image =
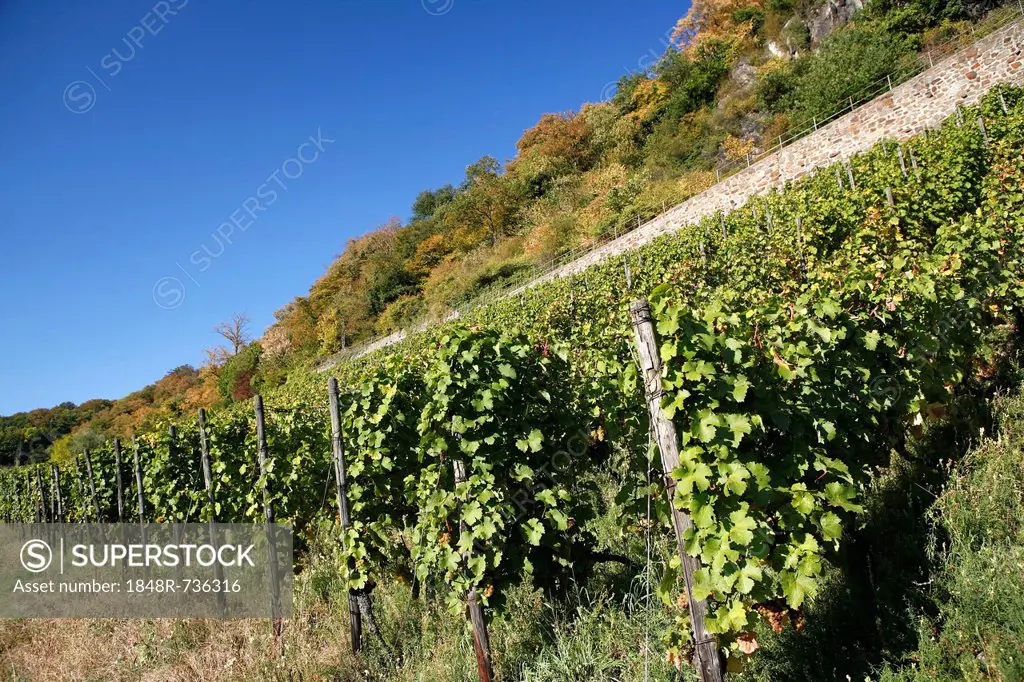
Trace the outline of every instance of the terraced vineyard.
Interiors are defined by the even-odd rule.
[[[444,594],[456,615],[469,598],[500,611],[505,587],[527,575],[544,587],[566,584],[577,569],[607,557],[590,524],[613,507],[626,534],[667,534],[669,516],[635,357],[628,303],[650,298],[663,369],[661,409],[680,433],[674,502],[694,522],[684,539],[687,553],[701,562],[691,597],[708,602],[707,628],[732,658],[743,656],[745,637],[757,620],[794,621],[819,588],[823,566],[842,545],[862,508],[862,487],[893,446],[947,402],[984,348],[985,331],[1020,320],[1019,302],[1024,294],[1024,90],[1001,86],[930,133],[901,144],[890,143],[720,215],[567,279],[543,284],[337,369],[349,526],[336,534],[349,588],[362,596],[386,576],[401,575]],[[325,378],[311,373],[266,396],[268,464],[259,474],[254,416],[244,405],[208,415],[201,433],[198,420],[136,435],[146,521],[262,521],[264,490],[278,520],[291,522],[302,539],[335,524],[331,424]],[[0,513],[8,521],[54,518],[58,498],[64,520],[118,520],[115,444],[89,454],[90,475],[83,465],[55,476],[49,465],[19,467],[2,473]],[[667,602],[678,604],[678,624],[664,634],[678,652],[691,651],[676,561],[661,575],[660,592]],[[614,501],[595,494],[588,472],[613,461],[618,490]],[[199,460],[205,437],[212,464],[212,506],[208,501]],[[134,495],[126,495],[124,520],[140,518]],[[130,483],[128,444],[122,478]]]

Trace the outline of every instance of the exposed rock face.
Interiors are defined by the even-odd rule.
[[[865,6],[863,0],[829,0],[826,4],[811,11],[808,17],[807,22],[812,42],[817,43],[826,37],[837,27],[847,23],[860,10]]]
[[[737,208],[751,197],[781,187],[785,184],[869,148],[883,138],[904,139],[939,124],[959,106],[974,104],[994,85],[1001,83],[1024,85],[1024,22],[1018,21],[1002,28],[868,103],[820,128],[815,132],[758,161],[671,209],[642,226],[515,290],[520,291],[545,281],[581,272],[590,266],[648,243],[663,234],[677,231],[719,211],[728,212]],[[861,0],[845,0],[846,4],[831,3],[835,17],[850,17],[862,5]],[[751,139],[764,125],[753,114],[741,121],[741,137]],[[406,333],[400,332],[359,350],[362,355],[400,340]],[[327,360],[319,369],[323,371],[338,362]],[[827,21],[841,22],[836,18]]]
[[[790,52],[788,48],[780,45],[773,41],[768,41],[766,45],[769,53],[776,58],[784,58],[788,59],[790,56]]]
[[[730,75],[731,81],[741,88],[745,88],[751,85],[756,81],[757,71],[751,64],[741,61],[731,71]]]
[[[806,50],[810,47],[811,38],[809,29],[806,23],[798,16],[794,16],[787,21],[782,30],[782,34],[785,40],[787,48],[789,49],[791,56],[796,57],[800,56],[800,52]]]
[[[524,287],[580,272],[592,265],[650,242],[662,234],[673,232],[720,211],[731,212],[751,197],[783,186],[786,182],[794,180],[869,148],[882,139],[904,139],[939,124],[960,106],[973,104],[994,85],[1001,83],[1024,85],[1024,22],[1017,21],[999,30],[877,98],[771,155],[760,160],[664,213],[641,227],[537,279]]]

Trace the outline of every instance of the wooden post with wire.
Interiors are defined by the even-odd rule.
[[[176,425],[170,424],[168,430],[168,460],[172,466],[177,466],[178,456],[178,451],[177,444],[178,434]],[[187,519],[181,518],[172,518],[168,520],[174,521],[173,528],[174,539],[176,544],[181,545],[182,541],[182,534],[181,523]],[[180,562],[174,565],[175,578],[180,582],[182,579],[182,567]],[[164,516],[170,516],[169,510]]]
[[[332,433],[332,450],[336,484],[336,498],[339,521],[343,533],[347,530],[351,523],[346,494],[346,476],[342,435],[342,426],[338,392],[338,384],[336,378],[332,377],[328,381],[328,387]],[[348,598],[350,621],[350,634],[352,651],[357,654],[360,650],[362,643],[362,623],[357,594],[349,589]]]
[[[47,483],[50,493],[49,497],[50,505],[50,518],[53,523],[59,523],[59,519],[57,511],[56,492],[54,487],[52,475],[53,471],[51,466],[48,472],[48,479]]]
[[[48,507],[48,502],[52,502],[48,498],[42,481],[42,477],[40,471],[40,466],[35,469],[36,486],[39,490],[41,510],[42,509],[41,515],[44,520],[49,523],[53,521],[52,513]]]
[[[200,439],[201,459],[201,466],[204,479],[204,486],[207,493],[207,501],[210,521],[214,522],[216,517],[215,508],[215,504],[212,487],[212,471],[206,432],[206,414],[205,409],[199,407],[198,414],[198,422]]]
[[[134,435],[132,438],[133,451],[134,471],[136,483],[137,495],[137,508],[140,525],[145,524],[145,504],[143,490],[143,480],[139,452],[139,448],[137,439]]]
[[[79,514],[78,522],[82,523],[87,521],[88,511],[88,504],[85,497],[87,497],[83,481],[83,475],[81,471],[81,456],[74,458],[74,476],[75,490],[77,491],[76,510]]]
[[[493,682],[494,678],[493,666],[488,632],[484,612],[475,589],[470,589],[467,595],[467,608],[472,627],[478,674],[480,682]],[[452,462],[454,478],[457,485],[466,481],[465,465],[461,460],[453,459]],[[465,524],[460,521],[460,534],[466,532]]]
[[[34,476],[39,495],[39,510],[38,517],[40,522],[50,520],[48,516],[46,501],[46,497],[38,467],[34,471]]]
[[[52,468],[54,491],[56,497],[57,511],[57,515],[56,517],[59,522],[64,522],[64,516],[63,501],[60,483],[60,472],[59,465],[54,464]]]
[[[265,420],[263,398],[257,394],[254,398],[254,408],[256,419],[259,470],[260,476],[263,480],[263,502],[265,525],[268,541],[272,607],[272,633],[273,637],[272,648],[274,654],[280,657],[284,655],[283,636],[283,622],[280,615],[281,607],[278,560],[273,522],[273,516],[270,492],[268,488],[267,471],[268,449],[265,430]]]
[[[89,451],[86,447],[84,451],[84,458],[89,484],[91,499],[95,515],[95,519],[98,524],[101,521],[100,514],[100,508],[98,502],[94,480],[93,471]]]
[[[115,468],[117,492],[117,517],[120,524],[124,519],[124,503],[123,480],[123,468],[120,438],[114,438],[113,445],[115,460]]]
[[[215,539],[216,509],[213,488],[212,470],[206,430],[206,413],[204,408],[198,408],[198,422],[200,441],[200,462],[207,498],[209,542],[213,543]],[[227,608],[226,593],[220,589],[217,593],[217,605],[221,614],[226,616]],[[223,584],[224,578],[223,567],[218,561],[214,565],[215,580]]]
[[[662,366],[649,304],[646,300],[636,300],[630,304],[630,315],[635,332],[639,363],[644,380],[647,406],[655,438],[658,444],[664,473],[664,480],[677,542],[677,550],[681,561],[687,594],[695,647],[695,662],[699,678],[703,682],[720,682],[724,680],[722,660],[719,652],[716,638],[707,632],[705,625],[707,606],[706,600],[696,600],[693,596],[694,575],[700,566],[697,558],[691,556],[685,551],[684,534],[694,525],[688,514],[677,508],[674,502],[676,483],[671,474],[679,465],[679,441],[674,423],[662,414],[661,403],[662,392],[661,375]]]

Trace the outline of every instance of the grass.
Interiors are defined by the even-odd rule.
[[[1024,393],[995,402],[998,424],[991,436],[984,439],[957,467],[931,511],[942,541],[933,551],[934,577],[929,595],[935,611],[922,615],[919,626],[919,648],[911,657],[911,664],[900,668],[888,665],[881,677],[885,681],[964,680],[987,680],[1014,681],[1024,679]]]

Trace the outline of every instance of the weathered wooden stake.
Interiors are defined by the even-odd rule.
[[[52,469],[53,475],[53,479],[57,504],[57,518],[60,522],[64,522],[64,512],[63,503],[60,480],[60,472],[59,465],[54,464]]]
[[[48,484],[50,493],[49,497],[50,503],[50,517],[53,523],[59,523],[57,512],[56,494],[53,482],[52,468],[50,466],[47,484]]]
[[[121,444],[119,438],[115,438],[113,444],[115,460],[115,466],[117,493],[117,508],[118,522],[122,523],[124,519],[124,503],[123,480],[123,468],[121,452]]]
[[[139,448],[137,440],[133,435],[132,440],[133,450],[134,470],[137,492],[137,501],[139,524],[145,524],[145,504],[143,490],[143,480],[139,454]]]
[[[679,448],[677,434],[674,423],[663,415],[661,407],[662,388],[661,383],[661,363],[658,344],[652,322],[650,307],[646,300],[637,300],[630,304],[630,315],[634,327],[640,366],[645,382],[647,406],[661,455],[665,485],[677,541],[677,550],[681,560],[688,599],[695,646],[695,662],[701,682],[722,682],[724,678],[721,658],[718,650],[716,638],[708,633],[705,628],[706,600],[696,600],[693,596],[694,575],[699,568],[699,560],[686,553],[683,539],[685,532],[694,526],[688,514],[677,508],[674,502],[676,483],[671,474],[679,465]]]
[[[487,627],[484,613],[475,589],[471,589],[467,595],[467,607],[473,631],[474,641],[474,646],[477,662],[478,675],[481,682],[493,682],[494,677],[492,660]],[[460,460],[452,459],[454,477],[456,484],[463,483],[466,479],[465,464]],[[466,532],[465,524],[460,521],[460,534]]]
[[[200,408],[198,412],[198,420],[201,451],[201,466],[204,480],[204,484],[207,495],[208,515],[211,522],[215,521],[215,505],[212,486],[212,471],[208,448],[208,444],[206,432],[206,414],[205,409]]]
[[[985,145],[987,148],[989,145],[989,139],[983,118],[979,115],[977,119],[977,123],[980,130],[982,134]]]
[[[839,189],[843,191],[844,187],[841,176],[840,171],[837,166],[835,172],[837,184]]]
[[[893,194],[891,187],[887,186],[885,190],[887,203],[891,206],[895,206],[895,202]]]
[[[168,430],[169,437],[168,446],[168,462],[173,466],[177,466],[177,430],[176,425],[170,424]],[[176,544],[181,545],[182,541],[182,533],[180,523],[188,519],[178,518],[167,519],[173,522],[173,531]],[[180,582],[182,578],[182,567],[180,562],[174,565],[174,571],[176,579]],[[164,517],[170,516],[170,510],[166,510]]]
[[[85,493],[81,471],[80,464],[80,456],[75,458],[74,478],[79,500],[85,499]]]
[[[339,521],[343,533],[349,528],[351,520],[348,507],[346,491],[346,475],[342,435],[342,426],[338,390],[338,384],[336,378],[332,377],[328,379],[328,387],[332,433],[332,450],[336,484],[336,498]],[[350,635],[352,651],[357,654],[360,650],[362,643],[362,625],[357,594],[350,589],[348,597],[350,620]]]
[[[917,162],[916,157],[913,151],[913,147],[909,150],[909,154],[913,171],[918,182],[921,180]]]
[[[281,606],[279,588],[278,561],[273,526],[273,515],[266,471],[268,452],[265,430],[264,404],[261,396],[257,394],[254,398],[254,407],[256,419],[258,450],[258,457],[260,476],[264,479],[263,496],[263,502],[265,523],[268,540],[270,577],[272,594],[272,617],[273,653],[282,657],[284,653],[283,640],[283,623],[280,616]]]
[[[1002,92],[1000,90],[999,95],[999,97],[1002,109],[1004,113],[1004,114],[1008,114],[1008,108],[1004,97]]]
[[[847,163],[846,167],[848,176],[849,183],[851,191],[856,191],[856,187],[853,173],[852,164]]]
[[[48,522],[52,522],[52,514],[48,511],[47,498],[42,481],[41,475],[38,466],[35,471],[35,478],[40,497],[41,513],[42,518]]]
[[[212,469],[210,460],[206,430],[206,409],[200,408],[198,412],[198,420],[201,454],[201,466],[207,498],[208,516],[209,539],[212,543],[215,536],[216,508],[212,485]],[[225,614],[227,608],[226,593],[220,589],[217,593],[217,603],[221,614]],[[215,580],[222,583],[224,579],[223,567],[218,561],[214,565]]]
[[[101,520],[100,510],[96,493],[93,472],[89,451],[86,447],[84,450],[84,457],[89,484],[91,498],[95,515],[96,522],[99,523]]]
[[[907,171],[902,146],[898,144],[898,159],[900,164],[901,172],[904,181],[907,177]]]
[[[33,504],[36,523],[43,523],[45,511],[44,509],[42,487],[38,485],[38,496],[32,493],[32,484],[33,478],[31,473],[29,473],[26,478],[26,489]]]

